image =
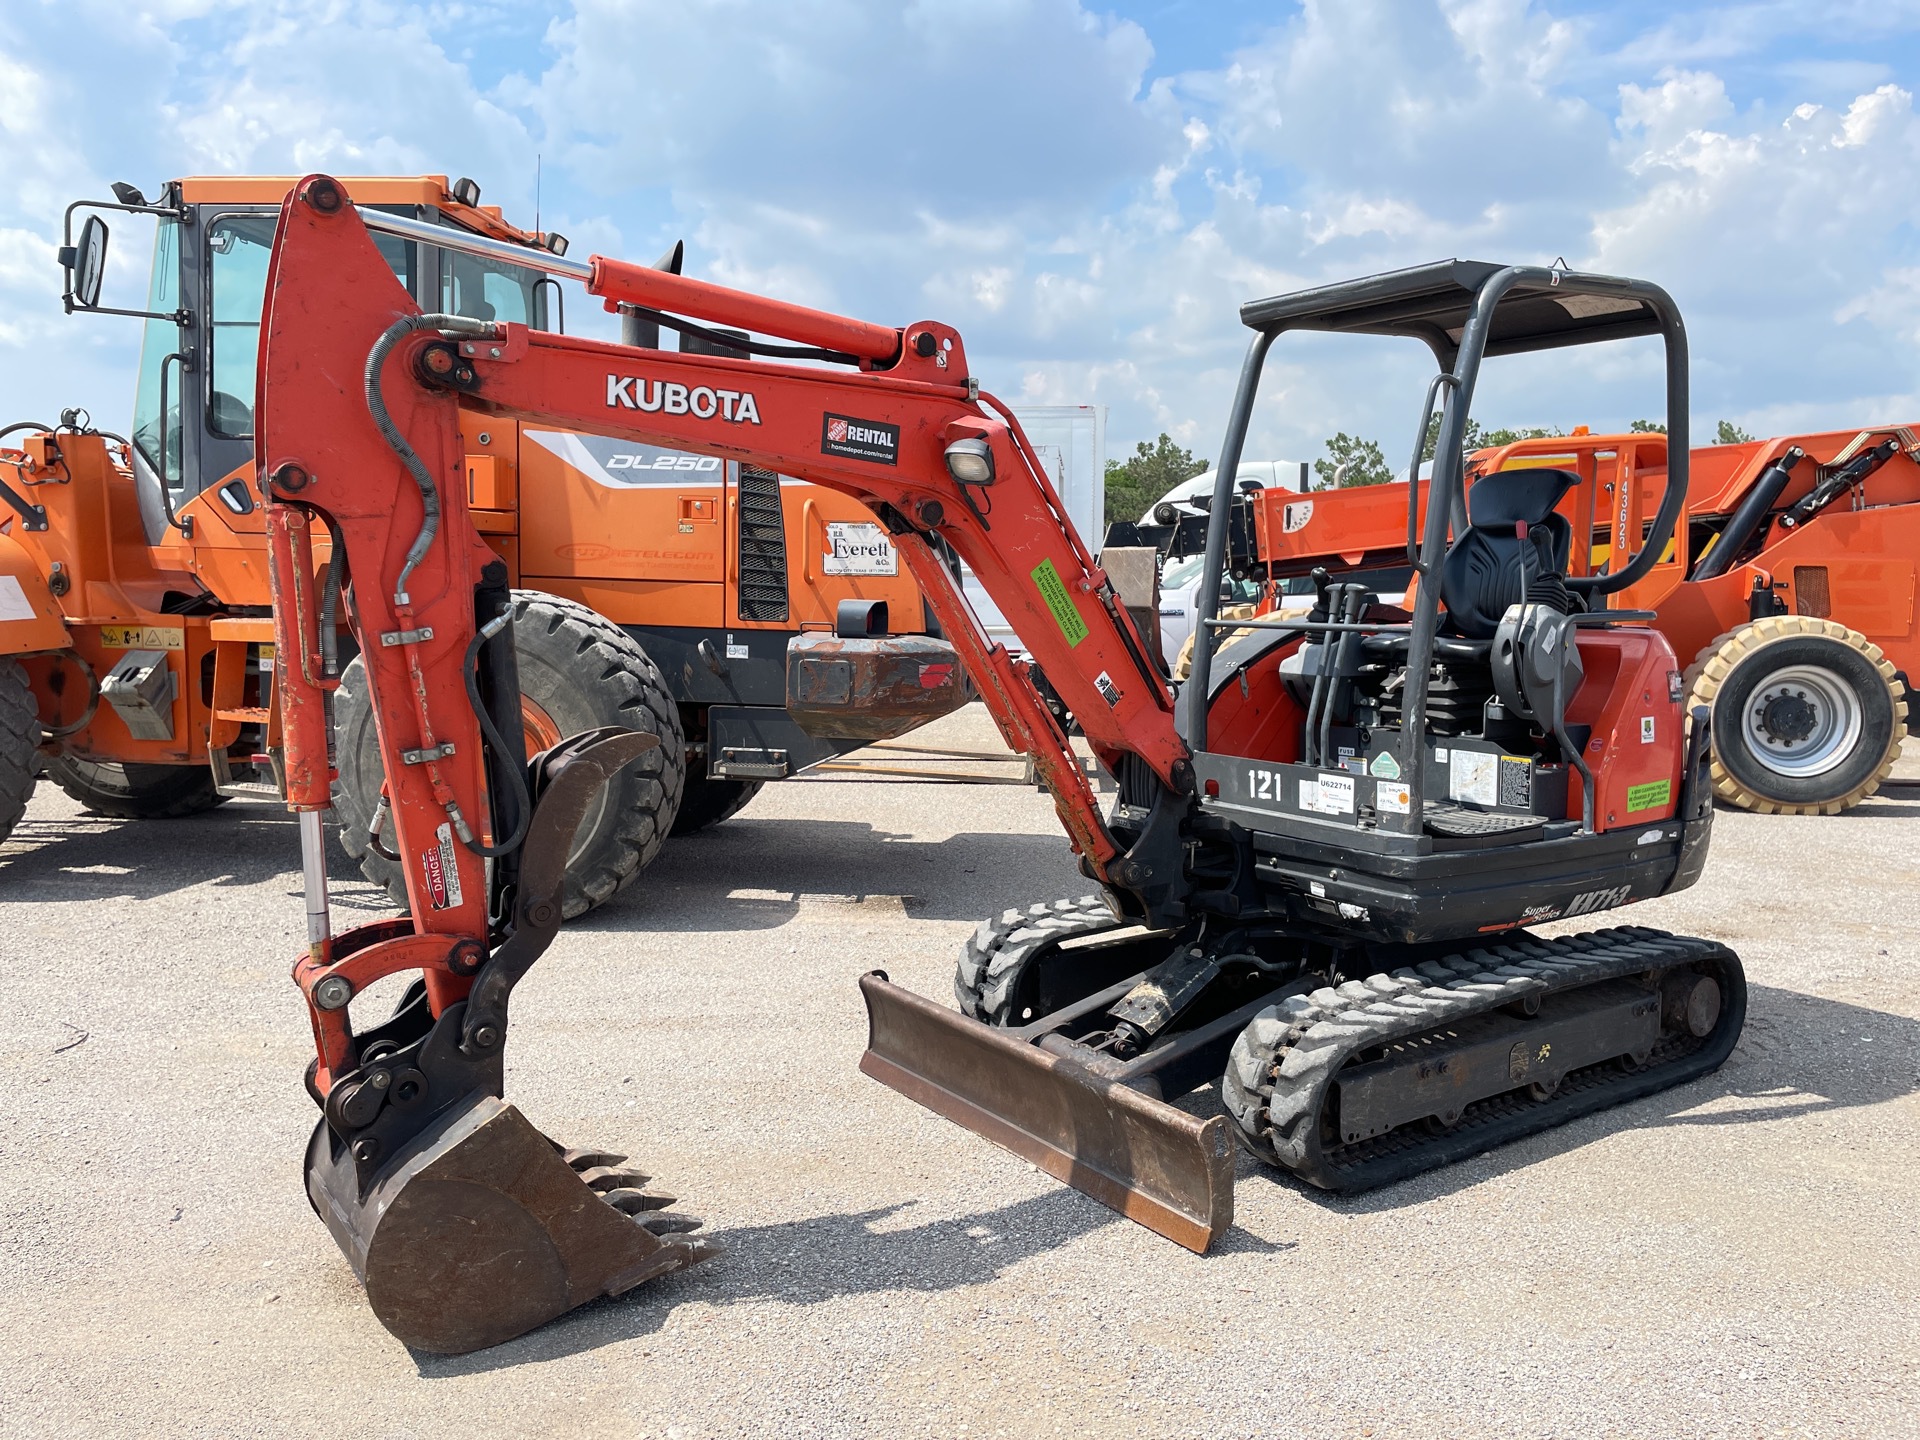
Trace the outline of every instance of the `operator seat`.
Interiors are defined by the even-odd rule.
[[[1570,471],[1543,467],[1498,471],[1477,479],[1468,492],[1469,527],[1451,545],[1440,569],[1440,597],[1447,613],[1444,631],[1469,640],[1490,642],[1509,606],[1540,600],[1565,613],[1577,606],[1564,585],[1573,528],[1554,508],[1581,477]]]

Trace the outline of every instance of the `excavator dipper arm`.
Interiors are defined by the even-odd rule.
[[[1161,929],[1183,917],[1179,817],[1194,780],[1169,691],[1112,588],[1072,526],[1019,422],[969,377],[961,336],[939,323],[878,327],[596,257],[579,277],[600,297],[778,336],[849,368],[675,354],[418,311],[372,243],[368,223],[336,180],[314,175],[288,196],[276,233],[258,371],[256,462],[267,513],[289,804],[300,813],[308,898],[308,945],[295,967],[316,1035],[308,1088],[324,1110],[307,1155],[309,1197],[362,1278],[380,1320],[415,1347],[451,1353],[500,1342],[572,1307],[712,1254],[611,1156],[561,1149],[500,1100],[510,992],[556,931],[567,841],[598,785],[656,741],[630,731],[593,732],[528,761],[522,753],[507,573],[468,519],[460,409],[737,458],[856,496],[887,526],[1010,745],[1031,756],[1086,867],[1129,918]],[[328,699],[339,668],[334,617],[344,612],[364,658],[410,915],[333,934],[319,824],[332,780]],[[1115,820],[1104,819],[1063,728],[1042,699],[1033,670],[1040,669],[1122,787]],[[965,603],[937,541],[965,560],[1027,645],[1029,661],[990,641]],[[405,971],[420,976],[391,1018],[356,1033],[350,1002],[378,978]],[[1225,1137],[1178,1116],[1179,1142],[1210,1151],[1210,1187],[1218,1191]],[[866,986],[878,1034],[894,1001]],[[332,541],[325,572],[314,564],[315,527]],[[867,1069],[913,1092],[877,1060]]]

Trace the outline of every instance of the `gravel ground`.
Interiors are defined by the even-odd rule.
[[[1045,797],[1019,786],[888,783],[848,776],[770,787],[732,823],[671,847],[637,886],[567,932],[517,995],[509,1093],[550,1134],[630,1151],[728,1244],[727,1255],[489,1352],[454,1360],[412,1355],[381,1330],[300,1189],[299,1156],[315,1115],[298,1082],[310,1042],[286,972],[301,940],[297,856],[290,818],[260,804],[144,827],[88,817],[47,785],[0,856],[0,1425],[5,1434],[462,1436],[478,1431],[606,1437],[1169,1435],[1845,1436],[1920,1433],[1920,884],[1920,789],[1901,787],[1835,819],[1721,818],[1704,883],[1618,918],[1716,937],[1743,953],[1755,989],[1746,1038],[1717,1076],[1363,1198],[1330,1200],[1241,1162],[1237,1227],[1210,1257],[1184,1253],[856,1073],[865,1028],[854,979],[875,966],[922,993],[947,997],[954,951],[977,920],[1005,906],[1085,892]],[[937,739],[977,749],[995,742],[977,708],[943,723]],[[383,912],[379,891],[342,880],[339,922]]]

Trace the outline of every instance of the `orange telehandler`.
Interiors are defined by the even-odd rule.
[[[869,975],[867,1072],[1190,1248],[1203,1251],[1232,1219],[1233,1139],[1310,1183],[1342,1191],[1378,1185],[1711,1071],[1732,1051],[1745,1015],[1743,968],[1724,946],[1635,927],[1542,941],[1526,925],[1602,911],[1693,884],[1705,862],[1713,817],[1706,713],[1682,714],[1679,665],[1646,614],[1608,607],[1654,563],[1686,493],[1684,458],[1670,472],[1648,550],[1611,576],[1569,576],[1570,527],[1554,511],[1578,474],[1538,468],[1482,479],[1468,507],[1432,506],[1416,549],[1422,583],[1410,610],[1384,605],[1364,584],[1327,584],[1309,618],[1262,622],[1216,650],[1211,616],[1177,695],[1069,520],[1016,420],[971,375],[962,338],[945,324],[871,325],[608,259],[544,262],[606,300],[768,335],[769,363],[607,344],[420,309],[382,264],[375,237],[408,234],[407,222],[356,205],[338,181],[313,175],[289,195],[275,236],[258,387],[257,479],[269,529],[289,801],[301,814],[309,941],[294,967],[317,1042],[308,1087],[323,1111],[307,1152],[307,1190],[390,1330],[426,1351],[470,1351],[712,1253],[619,1156],[552,1143],[500,1097],[511,993],[558,927],[559,851],[596,786],[650,739],[597,731],[524,759],[507,570],[474,528],[462,480],[462,417],[512,418],[731,456],[856,496],[892,534],[1009,743],[1031,756],[1098,896],[983,928],[960,961],[958,1014]],[[1275,338],[1297,328],[1426,336],[1451,391],[1435,493],[1464,497],[1458,442],[1484,356],[1638,335],[1665,337],[1676,456],[1685,457],[1686,346],[1673,302],[1646,282],[1529,267],[1449,262],[1244,306],[1254,338],[1229,423],[1213,513],[1222,518],[1263,366]],[[409,916],[333,933],[318,816],[327,803],[334,607],[359,637],[411,905]],[[1030,651],[1015,660],[971,619],[943,549],[964,559]],[[1119,786],[1104,814],[1047,699],[1063,702]],[[356,1031],[353,995],[395,972],[418,976],[390,1019]],[[1217,1080],[1228,1114],[1202,1119],[1166,1102]],[[1226,565],[1224,519],[1210,528],[1204,606]],[[822,687],[853,679],[860,640],[816,673]],[[1473,676],[1506,708],[1466,706]]]
[[[273,227],[294,177],[195,177],[172,182],[154,203],[124,184],[113,202],[78,202],[68,210],[67,308],[146,319],[131,439],[99,433],[76,411],[62,423],[7,426],[0,447],[0,840],[18,821],[39,770],[92,810],[132,819],[187,815],[249,790],[278,794],[279,739],[272,719],[264,519],[249,485],[257,336]],[[472,416],[463,431],[463,479],[474,523],[508,568],[518,616],[524,730],[535,750],[601,724],[643,729],[662,739],[590,807],[572,847],[566,913],[578,914],[633,879],[669,834],[698,830],[735,812],[762,784],[949,711],[967,697],[952,647],[929,633],[917,590],[884,535],[855,501],[747,464],[587,432]],[[351,180],[362,202],[417,226],[377,243],[394,278],[426,308],[564,330],[564,291],[539,264],[565,248],[563,238],[510,226],[470,180],[430,176]],[[343,843],[369,876],[405,902],[379,803],[384,780],[353,636],[343,633],[335,810]],[[157,227],[148,300],[139,312],[99,304],[108,233],[99,211],[152,217]],[[899,632],[872,649],[859,687],[840,695],[804,689],[807,660],[847,628],[864,639],[883,615]],[[729,336],[700,327],[681,333],[687,350],[732,354]],[[659,345],[658,326],[625,314],[629,337]],[[447,243],[465,235],[497,242],[484,257]]]
[[[1896,425],[1800,434],[1696,449],[1689,455],[1686,509],[1642,576],[1622,594],[1622,603],[1655,611],[1655,625],[1690,664],[1683,679],[1689,703],[1712,710],[1714,793],[1727,804],[1764,813],[1836,813],[1872,795],[1889,772],[1916,716],[1909,678],[1920,663],[1920,622],[1915,615],[1916,555],[1920,555],[1920,443],[1911,427]],[[1408,487],[1397,484],[1309,495],[1268,491],[1237,501],[1235,566],[1273,591],[1263,609],[1285,603],[1278,594],[1321,568],[1338,575],[1408,571]],[[1476,452],[1468,460],[1468,483],[1523,468],[1564,468],[1583,477],[1556,510],[1591,546],[1575,548],[1571,574],[1591,574],[1624,567],[1650,545],[1654,510],[1668,480],[1669,436],[1657,433],[1593,435],[1580,428],[1572,436],[1535,438]]]

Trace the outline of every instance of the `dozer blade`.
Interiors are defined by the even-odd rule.
[[[860,978],[871,1026],[860,1070],[925,1107],[996,1143],[1098,1201],[1198,1254],[1232,1223],[1235,1160],[1225,1116],[1203,1120],[896,986],[876,972]]]
[[[697,1263],[719,1252],[712,1244],[673,1235],[700,1222],[641,1204],[623,1182],[643,1183],[646,1177],[619,1172],[604,1152],[563,1152],[508,1103],[480,1093],[438,1118],[373,1179],[362,1199],[353,1160],[320,1123],[308,1152],[307,1182],[310,1199],[360,1277],[377,1318],[400,1340],[419,1351],[458,1355],[508,1341],[596,1297],[618,1295],[653,1277]],[[598,1164],[584,1175],[568,1161]]]

